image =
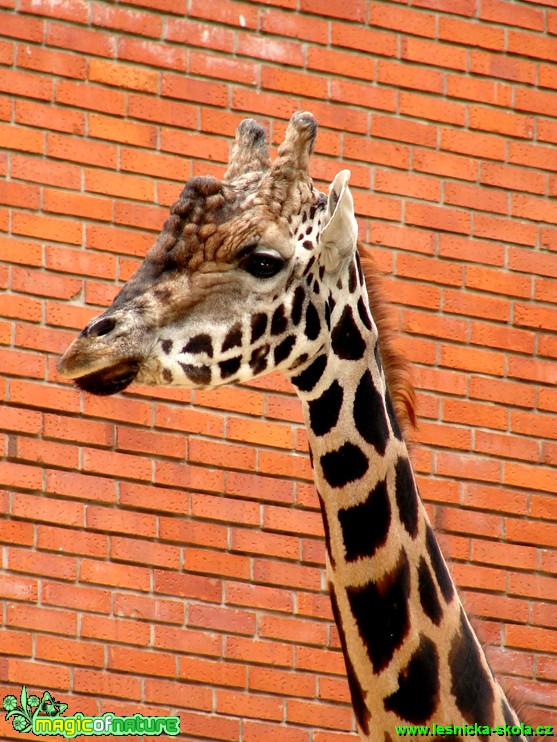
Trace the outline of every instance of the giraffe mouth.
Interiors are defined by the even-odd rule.
[[[102,369],[73,379],[77,387],[89,393],[97,395],[106,396],[114,394],[123,391],[134,381],[138,374],[140,367],[140,362],[135,359],[127,359],[113,366]]]

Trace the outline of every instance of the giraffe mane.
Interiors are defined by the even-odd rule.
[[[378,339],[379,351],[384,370],[386,382],[391,398],[397,419],[403,430],[416,426],[415,393],[411,380],[409,365],[408,361],[395,346],[394,341],[396,336],[394,327],[391,307],[386,298],[382,283],[383,278],[372,257],[369,253],[369,249],[358,240],[358,251],[367,289],[371,313],[378,330]]]

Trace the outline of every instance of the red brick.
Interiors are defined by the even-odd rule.
[[[540,31],[544,31],[544,17],[542,8],[531,8],[527,6],[517,8],[515,13],[509,14],[508,9],[508,5],[500,0],[483,0],[479,16],[482,20],[489,21],[522,27]]]
[[[444,451],[439,451],[436,455],[436,460],[435,473],[438,475],[461,479],[474,479],[487,482],[500,482],[500,463],[496,460],[488,460],[484,458],[471,456],[460,453]]]
[[[493,26],[486,24],[481,24],[448,16],[439,16],[439,38],[450,42],[495,49],[499,51],[504,48],[504,29],[497,26]]]
[[[8,141],[9,137],[10,146],[10,150],[21,150],[27,152],[34,153],[42,155],[45,147],[45,134],[41,131],[35,131],[29,128],[25,128],[15,127],[9,124],[0,124],[0,129],[1,141]]]
[[[471,158],[444,152],[437,152],[430,150],[422,150],[416,149],[414,153],[413,165],[416,170],[437,175],[444,175],[448,177],[471,181],[476,181],[478,170],[478,162]]]
[[[311,481],[313,477],[309,459],[296,457],[287,454],[279,453],[273,451],[261,450],[259,458],[258,471],[263,474],[284,476]]]
[[[78,585],[72,585],[56,582],[49,582],[43,579],[41,591],[41,599],[44,604],[68,609],[79,610],[85,609],[89,612],[109,614],[111,608],[111,595],[109,591],[105,590],[86,587]]]
[[[436,32],[436,20],[433,14],[423,12],[403,7],[385,7],[383,3],[379,2],[372,2],[370,5],[370,13],[369,22],[371,26],[389,28],[397,31],[410,32],[410,33],[433,38]]]
[[[521,191],[543,194],[546,192],[547,183],[547,179],[546,175],[527,168],[513,167],[507,164],[502,165],[494,162],[482,162],[481,167],[481,173],[480,177],[483,184]]]
[[[472,565],[461,563],[454,563],[451,567],[451,572],[456,582],[461,589],[467,587],[477,589],[503,592],[506,587],[506,573],[503,569],[498,569],[482,566],[476,564]]]
[[[127,593],[114,593],[114,603],[116,615],[156,623],[162,622],[174,624],[182,624],[184,617],[184,606],[182,601],[167,600],[159,598],[153,599],[152,596],[145,596]]]
[[[69,132],[73,134],[85,134],[85,115],[78,111],[60,111],[56,117],[51,116],[51,107],[47,105],[21,100],[16,101],[16,122],[32,126],[51,129],[57,131],[62,131]]]
[[[326,644],[327,640],[328,628],[326,624],[318,624],[312,620],[307,620],[293,617],[275,616],[268,615],[261,618],[258,625],[258,630],[261,637],[272,639],[281,639],[294,642],[299,645],[313,645],[322,646]]]
[[[445,231],[469,234],[471,225],[470,216],[466,211],[416,202],[409,202],[406,207],[405,219],[408,224],[424,227],[427,227]]]
[[[153,13],[139,11],[137,10],[131,11],[127,8],[122,8],[98,4],[94,4],[92,8],[92,25],[104,27],[135,34],[145,36],[159,37],[161,35],[163,18]]]
[[[46,73],[52,75],[57,75],[77,79],[85,79],[86,75],[86,60],[78,55],[60,51],[50,50],[32,45],[20,44],[17,50],[17,63],[20,68],[25,68]],[[57,112],[57,117],[62,113],[63,112]]]
[[[39,687],[46,687],[50,684],[51,689],[65,689],[69,687],[70,681],[70,670],[59,665],[55,665],[34,661],[31,663],[24,660],[18,660],[12,659],[9,663],[9,671],[7,675],[8,680],[21,686],[23,685]]]
[[[296,95],[302,95],[311,98],[326,98],[327,92],[327,82],[321,75],[310,75],[279,68],[269,67],[263,67],[261,71],[261,84],[263,89],[268,89]]]
[[[480,593],[467,593],[465,597],[465,602],[467,610],[475,616],[501,620],[506,621],[515,621],[525,623],[528,619],[528,606],[526,602],[500,595],[488,595]]]
[[[75,28],[73,25],[49,21],[46,28],[46,39],[47,45],[57,47],[67,48],[74,52],[78,52],[106,57],[114,57],[116,53],[116,40],[113,35],[100,32],[96,30],[80,28],[79,33],[75,33]]]
[[[80,244],[82,237],[82,228],[79,223],[62,218],[23,213],[14,213],[12,217],[12,230],[17,234],[49,240],[74,244]]]
[[[268,724],[253,720],[245,719],[242,724],[244,742],[257,742],[262,739],[271,738],[277,742],[308,742],[309,739],[308,732],[294,727],[287,727],[279,726],[274,723]]]
[[[226,477],[226,486],[224,492],[234,496],[246,498],[257,498],[258,501],[266,501],[288,503],[293,503],[294,499],[294,491],[292,482],[244,472],[237,472],[229,471]]]
[[[2,34],[6,36],[39,43],[43,43],[44,39],[44,24],[43,20],[26,17],[22,17],[15,13],[3,13]]]
[[[213,54],[207,54],[203,52],[191,50],[189,54],[189,68],[191,73],[195,75],[223,80],[228,80],[248,85],[256,85],[258,81],[258,69],[256,63],[234,59],[229,59],[218,57]]]
[[[197,604],[193,604],[189,606],[188,615],[188,624],[191,626],[200,626],[204,627],[236,634],[253,634],[255,630],[255,614],[251,612],[238,609],[225,608],[218,606],[213,606]]]
[[[109,650],[108,666],[111,670],[131,672],[138,675],[143,676],[160,675],[173,677],[175,674],[176,660],[173,655],[159,652],[153,652],[125,647],[112,646]]]
[[[446,204],[464,207],[469,209],[504,214],[509,213],[509,198],[506,191],[500,191],[493,189],[489,190],[473,185],[458,183],[445,183],[444,200]]]
[[[513,437],[509,445],[509,434],[500,434],[484,431],[476,431],[474,449],[480,452],[495,456],[499,456],[535,462],[539,460],[539,447],[537,442],[524,438]]]
[[[443,90],[444,77],[443,73],[433,70],[429,71],[427,76],[424,75],[422,67],[418,65],[402,64],[395,62],[379,59],[377,62],[377,81],[383,84],[404,88],[408,88],[432,93],[441,94]]]
[[[162,73],[162,80],[161,91],[163,95],[187,101],[203,103],[223,107],[227,104],[228,92],[225,84],[210,81],[198,80],[168,73]]]
[[[163,626],[155,624],[154,629],[154,639],[153,646],[159,648],[176,650],[177,646],[187,648],[188,653],[193,654],[217,657],[221,656],[223,652],[223,642],[224,636],[213,632],[187,628]]]
[[[534,63],[528,61],[515,59],[499,54],[494,54],[482,51],[472,50],[470,53],[470,71],[475,74],[484,75],[500,79],[513,81],[531,85],[535,84],[537,75],[536,66]],[[511,117],[505,116],[507,124],[512,126]],[[496,117],[501,112],[497,112]]]
[[[470,379],[470,389],[469,393],[470,397],[508,405],[530,407],[535,406],[535,389],[526,385],[520,384],[506,380],[472,376]]]
[[[145,681],[145,698],[153,703],[160,704],[168,704],[169,707],[178,708],[196,709],[203,710],[207,712],[212,710],[212,692],[211,688],[181,681],[179,685],[174,681],[166,681],[161,678],[147,678]]]
[[[103,506],[89,505],[86,510],[86,523],[89,528],[116,533],[131,534],[148,538],[156,536],[156,517],[153,515],[142,514],[118,509],[109,509]]]
[[[198,738],[208,734],[210,740],[223,740],[230,742],[241,738],[240,724],[240,720],[225,717],[221,715],[215,716],[210,716],[206,713],[198,714],[200,713],[182,712],[180,715],[182,725]]]
[[[126,97],[125,93],[117,90],[111,90],[88,83],[78,83],[71,81],[58,81],[55,92],[55,102],[104,113],[116,115],[124,115],[126,111]]]
[[[190,598],[194,600],[201,600],[207,602],[220,603],[222,598],[222,589],[221,582],[217,579],[206,576],[201,576],[186,574],[175,573],[168,571],[155,570],[154,578],[154,586],[155,592],[159,592],[175,597]]]
[[[31,634],[18,631],[12,631],[4,629],[0,635],[0,650],[4,657],[12,655],[16,655],[25,656],[31,658],[33,650],[32,646],[33,640]]]
[[[231,546],[233,549],[251,554],[262,554],[273,555],[283,558],[297,560],[299,555],[299,543],[297,537],[289,536],[238,528],[233,528],[231,534]]]
[[[187,165],[185,160],[181,160],[175,155],[171,156],[139,150],[122,148],[120,156],[120,166],[122,170],[138,173],[142,175],[147,175],[159,177],[171,177],[177,180],[182,181],[186,180],[189,173],[189,165]]]
[[[7,69],[0,69],[0,89],[5,93],[49,101],[52,99],[53,91],[53,86],[52,81],[43,76],[17,70]]]
[[[536,481],[532,482],[532,474],[531,469],[527,464],[520,463],[506,462],[504,468],[504,472],[503,481],[509,485],[521,487],[526,489],[533,488],[547,492],[555,492],[557,481],[557,474],[554,469],[547,468],[539,466],[536,467]]]
[[[8,566],[10,570],[36,575],[50,576],[54,574],[61,580],[75,581],[77,576],[77,559],[60,554],[50,554],[39,552],[35,552],[28,549],[19,549],[12,547],[8,549]]]
[[[396,34],[379,30],[376,28],[368,28],[356,25],[334,23],[332,27],[332,45],[349,48],[381,56],[397,57],[398,49],[397,38]]]
[[[38,598],[38,580],[24,577],[18,574],[4,574],[0,579],[0,594],[4,600],[9,601],[14,600],[35,603]]]
[[[420,421],[419,432],[419,444],[433,446],[442,446],[448,448],[454,448],[467,451],[471,449],[472,440],[471,431],[465,428],[443,424],[442,425]]]
[[[218,443],[210,441],[196,440],[191,440],[188,449],[188,461],[199,463],[204,463],[213,464],[217,462],[221,465],[232,468],[254,470],[256,460],[255,451],[252,447]]]
[[[165,544],[147,542],[137,539],[130,539],[112,536],[111,540],[110,553],[111,558],[117,561],[130,562],[137,564],[144,564],[148,566],[157,566],[170,569],[179,569],[181,564],[181,555],[179,547]]]
[[[30,629],[33,631],[45,631],[54,634],[62,634],[66,636],[75,636],[77,631],[77,614],[66,611],[59,611],[53,608],[46,608],[42,606],[6,603],[6,625],[24,629]]]
[[[43,194],[43,210],[47,212],[51,212],[63,214],[73,214],[77,217],[106,221],[112,220],[113,208],[110,200],[94,196],[90,196],[82,194],[63,192],[56,190],[44,189]]]
[[[23,351],[15,351],[8,349],[4,350],[0,349],[0,372],[7,375],[12,375],[40,379],[45,379],[45,361],[44,357],[31,352]],[[15,306],[24,306],[24,303],[12,302],[0,302],[1,311],[10,311]]]
[[[117,587],[119,588],[128,587],[135,590],[146,591],[150,590],[150,576],[149,571],[145,568],[106,562],[97,561],[92,559],[82,559],[80,565],[80,579],[82,582]]]
[[[461,49],[453,45],[444,44],[437,41],[430,41],[408,36],[402,38],[401,51],[401,59],[428,65],[433,65],[447,69],[453,69],[464,71],[468,69],[468,54],[465,49]]]
[[[287,718],[290,722],[309,725],[314,723],[315,715],[319,714],[319,725],[326,728],[339,729],[347,732],[351,730],[352,726],[352,710],[346,707],[342,707],[335,704],[316,703],[294,699],[287,701]]]
[[[510,356],[508,360],[507,376],[515,378],[522,379],[532,382],[538,381],[542,384],[555,384],[555,364],[549,361],[539,360],[527,358]]]
[[[223,685],[229,687],[245,688],[247,684],[247,669],[246,665],[237,663],[225,663],[221,660],[218,661],[210,659],[190,657],[185,657],[180,659],[180,669],[179,674],[180,678],[196,682],[201,682],[209,686],[218,685]]]
[[[472,540],[472,559],[485,563],[518,568],[526,570],[534,570],[536,559],[536,548],[508,543]]]
[[[348,52],[325,49],[318,47],[310,47],[308,55],[308,68],[312,70],[318,70],[336,76],[341,75],[371,81],[375,79],[375,65],[373,57],[368,56],[363,59],[361,55]]]
[[[91,113],[88,118],[89,126],[88,131],[90,137],[125,143],[126,144],[152,148],[155,144],[157,139],[157,133],[155,128],[149,125],[134,123],[111,117],[99,115]],[[130,197],[129,191],[125,190],[126,196]]]
[[[83,0],[78,0],[69,7],[64,6],[60,8],[55,4],[46,0],[22,0],[18,8],[19,12],[50,16],[60,19],[69,20],[78,23],[86,23],[88,19],[89,11],[88,3]]]
[[[83,693],[88,693],[98,697],[100,696],[122,698],[129,698],[139,702],[142,696],[142,679],[130,675],[113,672],[108,673],[105,671],[76,668],[74,671],[74,680],[76,687]]]
[[[320,571],[314,567],[294,564],[288,564],[288,568],[285,573],[285,564],[267,559],[255,559],[253,569],[254,579],[265,583],[282,586],[286,586],[309,590],[319,590],[321,582],[320,575]]]
[[[89,141],[85,142],[81,139],[73,138],[58,134],[49,134],[47,138],[47,149],[49,156],[58,159],[68,160],[95,166],[96,165],[115,168],[117,159],[117,153],[115,145],[99,142]]]
[[[83,506],[79,503],[67,502],[63,502],[39,496],[35,497],[29,494],[15,493],[13,497],[13,514],[21,518],[32,519],[39,521],[50,522],[68,526],[74,526],[79,527],[83,525]],[[27,457],[23,451],[20,457],[24,460]]]
[[[222,492],[224,488],[224,479],[223,472],[219,470],[209,470],[206,465],[200,467],[192,465],[187,466],[164,462],[155,462],[155,480],[158,484],[162,484],[177,487],[188,487],[216,492]]]
[[[511,164],[537,168],[553,172],[557,164],[557,155],[554,147],[538,144],[534,145],[524,142],[511,140],[508,144],[508,160]],[[557,100],[553,100],[547,104],[554,106]]]
[[[207,24],[187,18],[179,18],[165,17],[166,29],[166,38],[170,41],[181,43],[187,42],[188,45],[212,49],[216,51],[220,51],[231,52],[234,44],[235,34],[232,30],[212,24]]]
[[[557,650],[557,633],[553,630],[519,625],[509,624],[506,628],[506,640],[508,645],[526,649],[534,650],[538,647],[543,646],[545,651],[555,653]]]
[[[284,717],[283,700],[272,696],[243,694],[221,690],[217,690],[216,695],[216,707],[218,713],[230,715],[238,715],[242,717],[246,717],[266,719],[278,721]]]
[[[102,668],[104,665],[104,648],[102,644],[98,643],[78,641],[73,639],[61,638],[45,636],[38,636],[36,644],[35,657],[40,660],[44,660],[56,662],[61,662],[65,665],[82,665],[88,667],[95,667]]]
[[[118,47],[118,55],[119,59],[123,59],[141,64],[157,67],[162,67],[177,71],[181,70],[185,72],[187,69],[187,62],[188,54],[187,49],[178,47],[172,47],[167,44],[143,39],[136,39],[123,36],[119,38]],[[149,92],[148,88],[144,86],[141,89]],[[133,89],[137,89],[135,84]]]
[[[229,25],[253,28],[257,25],[257,9],[246,3],[228,0],[209,6],[200,0],[193,0],[190,10],[190,14],[194,17],[199,17],[210,20]]]

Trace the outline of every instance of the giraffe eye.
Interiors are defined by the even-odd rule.
[[[240,264],[241,268],[257,278],[264,279],[269,278],[274,276],[283,268],[285,261],[278,253],[272,252],[253,252],[245,257]]]

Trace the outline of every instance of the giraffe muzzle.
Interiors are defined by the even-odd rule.
[[[87,392],[98,395],[110,395],[124,390],[135,380],[148,353],[144,336],[136,322],[130,322],[130,314],[125,321],[119,314],[105,313],[92,320],[72,343],[58,363],[58,371],[61,376],[73,380],[77,387]]]

